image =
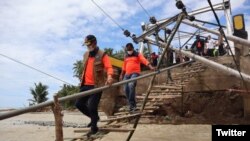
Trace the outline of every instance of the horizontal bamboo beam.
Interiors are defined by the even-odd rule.
[[[119,117],[115,118],[112,118],[99,121],[101,122],[109,122],[123,119],[126,119],[139,116],[140,115],[142,115],[142,113],[135,113],[137,114],[133,114]]]
[[[178,98],[182,96],[180,95],[161,95],[159,96],[149,96],[148,99],[165,99]],[[144,99],[144,96],[136,96],[136,99]]]
[[[212,30],[200,25],[193,22],[188,21],[186,20],[181,21],[183,22],[183,23],[196,28],[201,29],[207,32],[220,36],[220,32],[215,30]],[[250,41],[248,40],[243,39],[232,35],[227,35],[226,33],[226,36],[228,39],[229,40],[242,45],[248,46],[250,49]]]
[[[103,131],[114,132],[129,132],[135,130],[134,128],[99,128],[99,131]],[[86,132],[90,131],[90,128],[80,128],[82,129],[78,129],[74,130],[74,133],[79,133]]]
[[[162,85],[156,85],[154,86],[153,87],[153,88],[157,88],[168,89],[181,89],[181,87],[172,86]]]
[[[250,75],[245,73],[241,72],[241,75],[240,74],[237,70],[231,68],[223,65],[219,63],[215,62],[201,56],[194,54],[193,53],[182,50],[176,49],[178,48],[171,47],[171,49],[177,52],[179,52],[184,55],[193,59],[194,60],[201,62],[214,69],[220,70],[221,72],[229,74],[238,78],[241,79],[241,77],[242,76],[245,81],[250,82]],[[152,43],[156,43],[156,41],[149,37],[144,38],[149,42]],[[162,46],[166,46],[166,43],[164,43],[160,41],[157,43]],[[250,46],[250,41],[249,44]],[[245,39],[244,41],[246,41]]]
[[[83,97],[91,95],[104,90],[108,89],[112,87],[116,87],[124,84],[138,80],[152,76],[159,74],[171,69],[184,65],[188,64],[193,62],[194,61],[189,61],[187,62],[186,62],[179,64],[166,68],[150,73],[134,78],[133,79],[125,80],[115,83],[110,86],[106,85],[102,87],[96,88],[91,90],[78,93],[73,94],[68,96],[62,97],[58,99],[60,103],[61,102],[72,100]],[[6,119],[12,117],[26,113],[39,109],[44,107],[51,106],[54,102],[51,100],[39,104],[21,109],[16,110],[7,112],[2,114],[0,114],[0,120]]]

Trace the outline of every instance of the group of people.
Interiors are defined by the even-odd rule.
[[[83,45],[87,47],[87,51],[83,54],[83,69],[80,86],[80,92],[82,92],[97,88],[106,85],[112,85],[113,81],[113,77],[114,72],[108,55],[98,47],[96,37],[93,35],[88,35],[85,39]],[[141,63],[148,67],[151,70],[155,70],[155,66],[157,66],[159,56],[154,53],[151,54],[151,63],[140,53],[135,50],[132,43],[126,43],[126,49],[122,71],[120,75],[120,81],[125,80],[131,79],[135,78],[139,76],[141,71]],[[97,93],[80,98],[76,100],[75,106],[85,115],[91,119],[90,123],[86,126],[91,128],[87,135],[97,134],[98,130],[97,123],[100,119],[98,115],[98,105],[102,96],[102,92],[97,92]],[[217,43],[212,39],[210,35],[209,35],[206,40],[200,38],[200,36],[196,36],[196,39],[190,50],[202,56],[206,55],[210,56],[223,55],[224,51],[223,44],[221,38]],[[129,107],[128,111],[134,113],[137,109],[136,104],[136,81],[132,81],[125,84],[124,87],[124,92],[126,96],[128,103]],[[173,51],[168,51],[167,66],[172,66],[174,58]],[[172,82],[172,79],[169,70],[168,75]],[[184,58],[183,59],[188,62],[189,58]],[[181,61],[176,60],[176,64]],[[178,59],[178,54],[176,58]],[[218,46],[218,49],[215,47]]]
[[[216,41],[211,38],[211,35],[208,35],[206,39],[202,39],[198,34],[196,37],[196,39],[193,43],[191,47],[191,50],[192,52],[197,54],[201,56],[211,56],[209,57],[217,56],[221,56],[225,54],[226,53],[223,41],[222,42],[222,37],[218,37],[220,38]]]
[[[97,38],[93,35],[89,35],[85,38],[83,46],[87,46],[87,50],[83,56],[83,69],[80,86],[80,92],[86,91],[102,86],[106,85],[110,85],[114,82],[112,77],[114,72],[108,55],[99,48],[97,44]],[[151,70],[156,70],[151,64],[142,54],[135,51],[132,43],[128,43],[126,46],[126,52],[122,69],[122,71],[120,76],[120,80],[126,80],[138,77],[140,74],[141,69],[140,66],[141,63],[147,66]],[[98,132],[97,122],[99,121],[98,110],[98,105],[102,96],[102,92],[97,92],[97,93],[77,99],[75,105],[79,110],[81,112],[85,115],[91,119],[90,123],[86,126],[92,129],[86,134],[89,136]],[[135,90],[136,86],[136,81],[133,81],[125,84],[124,89],[129,105],[129,112],[135,112],[136,110]],[[104,70],[106,70],[106,74],[105,75]]]

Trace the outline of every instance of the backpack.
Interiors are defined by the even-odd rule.
[[[200,41],[198,41],[197,44],[197,48],[201,48],[202,46]]]

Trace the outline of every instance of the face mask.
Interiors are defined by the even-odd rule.
[[[94,50],[95,49],[91,46],[88,46],[87,48],[90,52]]]
[[[127,52],[130,56],[133,52],[134,51],[127,51]]]

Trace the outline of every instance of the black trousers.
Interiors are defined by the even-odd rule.
[[[99,119],[98,112],[98,107],[102,94],[102,92],[97,92],[99,93],[94,94],[84,97],[77,99],[75,105],[84,115],[88,116],[91,120],[91,129],[93,129],[97,128],[97,123]],[[96,88],[92,85],[84,85],[80,87],[80,92],[86,91]]]

